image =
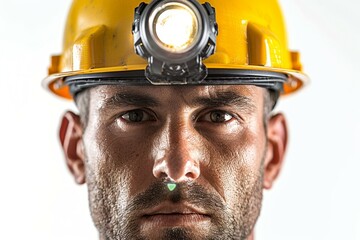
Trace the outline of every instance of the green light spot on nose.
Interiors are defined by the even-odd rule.
[[[176,184],[174,183],[168,183],[167,186],[170,191],[172,191],[176,188]]]

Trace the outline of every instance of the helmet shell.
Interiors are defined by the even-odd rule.
[[[74,0],[71,6],[66,23],[63,42],[63,50],[60,56],[53,56],[49,70],[49,75],[43,80],[43,85],[59,96],[70,99],[72,98],[68,86],[63,84],[64,79],[69,76],[97,73],[140,70],[144,70],[148,63],[135,53],[132,32],[132,26],[134,18],[134,10],[143,1],[135,0]],[[303,74],[298,52],[290,52],[287,43],[287,37],[283,17],[277,0],[207,0],[216,10],[216,18],[219,28],[215,53],[203,62],[208,69],[238,69],[277,72],[286,74],[288,80],[284,85],[284,94],[291,93],[302,87],[308,80],[307,74]],[[206,1],[198,1],[202,4]]]

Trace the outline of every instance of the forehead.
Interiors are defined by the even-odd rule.
[[[237,85],[196,86],[123,86],[103,85],[90,89],[91,103],[92,107],[104,108],[117,98],[127,99],[138,98],[144,97],[141,100],[151,102],[157,105],[170,105],[177,104],[192,105],[196,103],[201,104],[201,99],[220,99],[226,103],[226,101],[243,101],[254,107],[259,108],[263,106],[265,89],[259,87],[246,85],[241,86]]]

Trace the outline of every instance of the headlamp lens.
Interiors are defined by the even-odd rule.
[[[190,48],[194,44],[197,39],[197,37],[199,26],[198,20],[193,10],[183,4],[179,3],[169,3],[162,6],[160,10],[154,12],[153,31],[154,39],[158,42],[159,46],[171,52],[179,53],[184,52]]]

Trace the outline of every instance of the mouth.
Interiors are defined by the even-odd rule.
[[[142,216],[141,220],[143,224],[151,228],[156,227],[178,227],[193,226],[206,223],[211,221],[211,215],[206,212],[205,210],[196,208],[196,207],[186,204],[176,204],[164,203],[154,208],[147,210],[145,214]]]

